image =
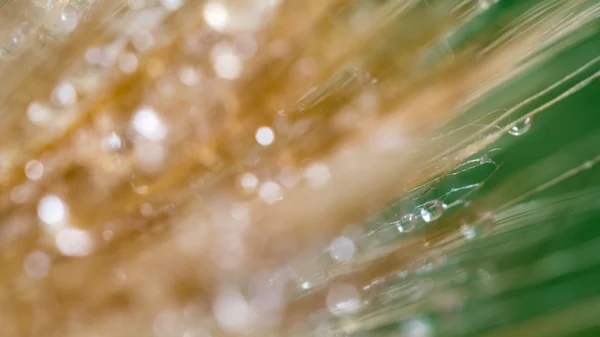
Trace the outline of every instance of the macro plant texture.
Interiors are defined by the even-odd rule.
[[[221,336],[410,337],[559,337],[600,336],[600,66],[600,1],[589,0],[0,0],[0,337],[217,337]]]

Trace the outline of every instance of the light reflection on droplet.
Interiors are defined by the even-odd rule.
[[[179,71],[179,78],[182,83],[188,86],[194,86],[199,84],[200,82],[200,77],[197,70],[192,67],[187,66],[189,67],[182,67]]]
[[[52,119],[53,115],[51,110],[43,105],[39,103],[34,101],[28,105],[27,112],[28,119],[34,124],[41,126],[46,126]]]
[[[355,243],[349,237],[339,236],[341,237],[334,238],[329,245],[328,248],[329,253],[334,260],[342,262],[348,261],[352,259],[356,251]]]
[[[256,140],[260,145],[267,146],[272,144],[275,138],[275,136],[273,130],[269,127],[264,126],[259,128],[256,132],[255,136]]]
[[[107,150],[117,150],[122,148],[123,146],[123,141],[119,135],[114,132],[111,132],[108,136],[103,139],[102,140],[102,147]]]
[[[272,204],[282,199],[283,193],[281,186],[275,182],[271,181],[267,181],[260,185],[258,194],[260,199],[265,203]]]
[[[465,224],[460,227],[461,234],[466,238],[464,239],[470,240],[474,239],[476,236],[476,231],[474,227],[469,225],[468,225]]]
[[[422,206],[421,211],[421,216],[425,222],[430,222],[434,221],[438,219],[442,216],[446,209],[447,205],[442,202],[438,200],[434,200],[426,203]]]
[[[138,110],[133,117],[132,123],[134,128],[138,134],[149,139],[159,141],[165,138],[167,134],[167,128],[158,115],[155,110],[149,107],[143,107]]]
[[[51,261],[47,254],[41,251],[35,251],[27,255],[23,263],[23,267],[25,272],[30,278],[38,280],[44,278],[48,272],[51,265]]]
[[[224,79],[231,80],[235,79],[240,76],[243,66],[242,61],[240,57],[234,53],[233,49],[228,45],[224,43],[220,43],[215,46],[211,51],[211,58],[214,70],[216,74],[220,77]]]
[[[531,128],[532,119],[530,117],[526,117],[521,120],[515,123],[508,131],[509,134],[515,136],[520,136],[528,132]]]
[[[43,164],[39,161],[35,160],[28,161],[25,167],[25,173],[28,179],[33,180],[39,180],[42,176],[44,172],[44,168]]]
[[[361,307],[361,298],[360,294],[355,286],[348,284],[333,284],[327,294],[326,299],[327,307],[332,314],[336,316],[343,316],[357,313]]]
[[[220,327],[224,330],[228,332],[238,333],[243,331],[248,328],[251,322],[251,309],[247,301],[238,289],[234,287],[223,287],[217,294],[217,295],[212,304],[213,313]]]
[[[325,185],[329,180],[331,178],[331,174],[328,166],[324,164],[320,163],[314,163],[307,167],[304,172],[304,176],[309,184],[313,187],[317,187]]]
[[[63,255],[75,257],[81,257],[89,255],[93,251],[94,243],[92,236],[87,231],[74,228],[63,228],[55,235],[55,243],[57,248]]]
[[[38,217],[52,229],[57,228],[64,222],[67,214],[67,210],[65,205],[59,197],[55,195],[47,195],[42,198],[39,202],[37,208]]]
[[[59,11],[51,11],[49,16],[47,16],[45,23],[45,27],[50,31],[56,34],[66,34],[70,33],[75,30],[79,22],[79,15],[74,9],[70,7],[66,7]]]
[[[154,44],[154,39],[153,35],[149,32],[140,32],[133,36],[132,41],[134,48],[140,52],[145,52],[152,48]]]
[[[130,74],[136,71],[138,67],[138,60],[136,55],[132,53],[125,53],[121,55],[120,55],[118,59],[118,68],[123,72],[127,74]]]
[[[64,82],[59,83],[53,91],[51,95],[51,99],[53,103],[59,106],[67,106],[75,104],[77,100],[77,92],[75,88],[71,82],[67,81],[62,81]]]
[[[417,216],[411,213],[402,216],[399,221],[395,222],[396,228],[397,226],[398,231],[402,233],[409,232],[415,229],[418,220]]]
[[[255,191],[259,183],[258,179],[254,174],[250,173],[244,173],[240,178],[240,184],[245,191],[247,192],[251,192]]]
[[[229,14],[226,7],[221,3],[216,1],[212,1],[205,4],[203,12],[203,15],[206,22],[210,27],[217,31],[222,31],[227,27],[229,20]]]

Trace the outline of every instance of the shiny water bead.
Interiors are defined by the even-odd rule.
[[[259,197],[262,201],[268,204],[272,204],[282,199],[283,197],[283,191],[280,185],[273,181],[268,181],[261,184],[258,191]]]
[[[232,80],[238,78],[242,72],[243,66],[242,59],[236,54],[231,46],[225,43],[220,43],[213,47],[210,53],[214,71],[220,77],[227,80]]]
[[[54,195],[45,195],[39,202],[37,208],[37,212],[38,216],[42,222],[46,224],[48,229],[53,230],[57,229],[63,224],[66,219],[67,213],[67,208],[64,202],[58,196]]]
[[[134,73],[138,68],[138,59],[136,55],[132,53],[125,53],[121,55],[118,58],[117,64],[119,69],[120,70],[125,73],[128,74]]]
[[[79,14],[74,8],[66,7],[60,10],[51,11],[47,17],[44,24],[47,29],[53,33],[61,35],[68,34],[75,30],[79,22]]]
[[[230,15],[227,9],[224,4],[218,1],[210,1],[205,4],[203,11],[203,15],[204,19],[209,26],[213,29],[217,31],[224,31],[230,20]]]
[[[44,172],[44,168],[43,164],[39,161],[35,160],[28,161],[25,167],[25,173],[28,179],[33,180],[39,180],[42,176]]]
[[[41,127],[50,125],[54,117],[54,113],[51,109],[44,105],[38,102],[34,101],[28,105],[26,113],[29,120],[34,124]]]
[[[479,217],[475,217],[472,219],[462,219],[462,225],[460,228],[461,233],[465,239],[470,240],[478,238],[487,234],[493,230],[494,224],[494,219],[493,214],[487,213]]]
[[[236,287],[228,287],[226,286],[219,290],[213,302],[212,307],[213,313],[220,328],[226,332],[237,333],[241,332],[249,328],[253,318],[252,316],[253,310],[244,296]]]
[[[153,108],[149,107],[142,107],[136,111],[133,117],[132,121],[132,125],[136,132],[140,135],[151,140],[159,141],[165,138],[168,130],[166,126]]]
[[[402,233],[409,232],[415,229],[418,220],[417,216],[411,213],[403,215],[400,219],[400,220],[394,222],[399,232]]]
[[[327,307],[332,314],[339,317],[354,314],[360,310],[362,305],[361,296],[356,287],[350,284],[340,283],[342,284],[335,284],[331,286],[326,296],[326,301]]]
[[[80,257],[86,256],[92,253],[94,246],[94,242],[90,233],[82,229],[70,228],[63,228],[55,235],[55,244],[58,250],[65,256]]]
[[[529,117],[525,117],[514,124],[508,131],[509,134],[514,136],[518,136],[522,135],[526,133],[530,130],[532,121],[533,120]]]
[[[272,144],[275,138],[275,135],[273,131],[270,127],[264,126],[259,128],[258,128],[255,135],[256,140],[259,144],[264,146],[268,146]]]
[[[428,202],[423,205],[420,212],[422,217],[425,222],[431,222],[436,220],[440,218],[443,214],[447,206],[447,205],[442,202],[438,200],[434,200]]]
[[[464,238],[468,240],[472,240],[473,239],[477,236],[477,232],[475,227],[471,225],[465,224],[464,224],[460,227],[460,231]]]
[[[328,182],[331,177],[330,169],[326,164],[320,163],[313,163],[307,167],[304,171],[304,176],[310,186],[315,187],[319,187],[324,185]]]
[[[259,179],[254,174],[250,173],[244,173],[240,178],[240,184],[243,189],[247,192],[253,192],[257,188],[259,183]]]
[[[54,104],[58,106],[67,106],[75,104],[77,101],[77,91],[75,87],[71,82],[67,81],[62,81],[56,86],[51,95],[51,99]]]
[[[333,239],[328,247],[328,251],[330,255],[333,259],[337,261],[342,262],[348,261],[352,259],[356,251],[356,247],[352,239],[347,237],[341,236]]]
[[[200,75],[196,69],[192,67],[186,66],[187,67],[182,67],[179,71],[178,75],[181,82],[187,86],[195,86],[199,84],[201,79]]]
[[[101,140],[101,144],[102,148],[108,151],[113,151],[118,150],[123,148],[124,144],[123,140],[117,133],[113,132],[111,132],[108,136],[105,137]]]

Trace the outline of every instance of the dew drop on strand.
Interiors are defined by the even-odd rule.
[[[425,222],[431,222],[436,220],[440,218],[443,214],[447,206],[447,205],[442,202],[438,200],[434,200],[426,203],[422,207],[420,212],[422,217]]]
[[[357,313],[360,309],[361,305],[361,297],[356,287],[350,284],[334,284],[328,291],[326,298],[327,307],[332,314],[338,317]]]
[[[399,232],[403,233],[408,232],[409,232],[415,229],[418,219],[414,214],[410,213],[402,216],[399,221],[396,221],[395,224]]]
[[[517,122],[509,129],[508,133],[511,135],[516,136],[520,136],[526,133],[530,130],[531,126],[531,122],[532,122],[530,117],[527,117]]]

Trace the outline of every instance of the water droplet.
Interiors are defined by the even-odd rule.
[[[245,191],[248,192],[253,192],[257,187],[259,183],[259,179],[254,174],[250,173],[244,173],[240,178],[240,184]]]
[[[39,202],[37,208],[38,217],[46,224],[49,225],[50,229],[54,229],[60,226],[64,221],[66,217],[67,212],[67,208],[63,202],[58,196],[54,195],[47,195],[42,198]]]
[[[27,163],[25,167],[25,173],[28,179],[33,180],[39,180],[42,176],[44,172],[44,167],[42,163],[36,160],[32,160],[28,162]]]
[[[306,168],[304,172],[304,176],[311,187],[318,187],[323,185],[327,183],[327,181],[331,178],[331,174],[328,166],[324,164],[320,163],[315,163],[310,165]]]
[[[411,213],[402,216],[398,221],[394,222],[399,232],[403,233],[408,232],[409,232],[415,229],[418,220],[417,216]]]
[[[59,230],[55,238],[55,243],[57,248],[63,255],[77,257],[87,256],[92,252],[94,245],[92,237],[87,231],[74,228],[67,228]]]
[[[124,54],[119,56],[118,61],[118,68],[123,72],[127,74],[129,74],[133,73],[137,70],[138,66],[138,60],[136,55],[132,53],[126,53]]]
[[[260,145],[267,146],[273,143],[275,136],[273,130],[269,127],[264,126],[259,128],[256,132],[255,136],[256,140]]]
[[[132,124],[136,132],[142,136],[147,138],[153,140],[159,141],[165,138],[167,134],[167,128],[161,120],[156,112],[152,108],[148,107],[143,107],[136,111],[132,121]]]
[[[227,26],[229,22],[229,13],[226,8],[222,3],[215,1],[211,1],[204,6],[203,15],[206,22],[210,27],[217,31],[223,31]]]
[[[334,284],[328,291],[326,298],[327,307],[332,314],[339,317],[357,313],[361,307],[361,296],[356,287],[350,284]]]
[[[59,83],[53,91],[51,95],[51,99],[54,104],[58,106],[67,106],[75,104],[77,100],[77,92],[75,88],[71,82],[67,81],[62,81],[64,82]]]
[[[530,130],[532,121],[530,117],[525,117],[517,122],[509,129],[508,133],[514,136],[520,136],[526,133]]]
[[[477,233],[474,226],[466,225],[468,224],[463,224],[460,228],[460,230],[462,234],[467,240],[471,240],[475,238],[477,235]]]
[[[199,84],[200,82],[200,76],[198,72],[195,68],[188,66],[184,67],[182,67],[179,71],[179,78],[182,83],[188,86],[194,86]]]
[[[45,27],[50,31],[56,34],[68,34],[75,30],[78,24],[79,20],[79,15],[73,8],[67,7],[59,11],[52,11],[46,19],[45,23]]]
[[[268,204],[272,204],[282,199],[284,197],[282,196],[283,192],[281,186],[275,182],[271,181],[268,181],[262,184],[261,183],[258,194],[261,200]]]
[[[493,229],[494,225],[494,219],[492,214],[485,214],[482,216],[471,220],[467,219],[463,219],[462,222],[463,223],[460,229],[461,234],[468,240],[476,239],[489,233]]]
[[[447,205],[442,202],[438,200],[434,200],[428,202],[423,205],[420,212],[422,217],[425,222],[431,222],[436,220],[440,218],[443,214],[447,206]]]
[[[108,136],[102,139],[101,144],[102,148],[109,151],[120,150],[123,146],[123,141],[121,137],[116,133],[115,132],[111,132]]]
[[[38,126],[46,126],[52,121],[54,113],[47,107],[39,103],[34,101],[28,105],[27,112],[28,119],[34,124]]]
[[[234,287],[223,287],[218,293],[212,305],[213,313],[220,327],[224,330],[230,332],[241,332],[248,328],[251,322],[252,311],[250,305],[240,291]]]
[[[241,58],[235,54],[233,48],[229,44],[225,43],[219,43],[213,47],[210,54],[213,65],[214,70],[217,75],[223,79],[232,80],[236,78],[241,74],[243,66]]]
[[[349,238],[341,236],[332,240],[328,247],[329,254],[334,260],[342,262],[349,261],[355,255],[356,249],[354,242]]]

